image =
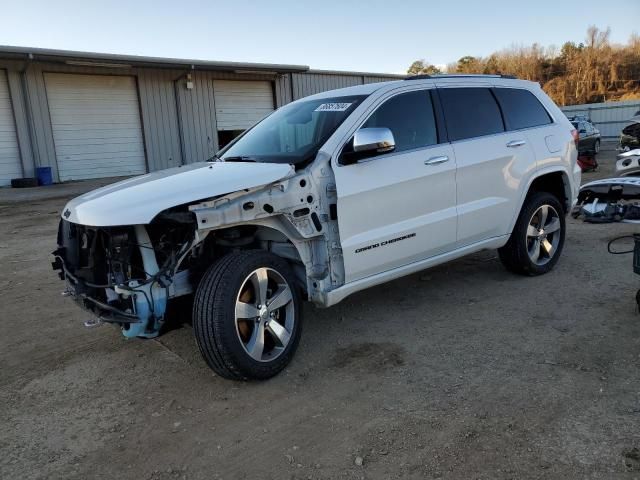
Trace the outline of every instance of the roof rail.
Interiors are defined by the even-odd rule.
[[[513,79],[517,79],[517,77],[513,75],[497,74],[436,74],[432,75],[426,74],[419,74],[405,77],[405,80],[413,80],[432,79],[469,77],[472,78],[498,78]]]

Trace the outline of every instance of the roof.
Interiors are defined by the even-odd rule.
[[[31,60],[53,62],[59,62],[73,65],[110,67],[117,68],[133,67],[178,68],[197,70],[217,70],[250,73],[310,73],[344,75],[356,75],[386,78],[404,78],[404,75],[399,75],[380,73],[324,70],[310,70],[310,66],[302,65],[256,63],[219,61],[192,59],[184,59],[103,53],[38,48],[0,45],[0,58],[22,60]]]
[[[540,87],[538,83],[506,76],[492,75],[453,75],[439,75],[419,77],[393,76],[387,81],[358,85],[321,92],[301,99],[303,100],[329,98],[334,97],[356,95],[369,95],[379,90],[390,90],[401,85],[435,85],[442,86],[449,85],[456,86],[461,83],[471,85],[475,84],[482,86],[486,85],[488,80],[492,84],[507,86],[517,86],[523,88],[534,89]]]
[[[309,70],[309,66],[299,65],[254,63],[183,59],[102,53],[10,46],[0,46],[0,57],[3,58],[23,60],[27,59],[54,62],[61,62],[73,65],[99,66],[119,68],[136,66],[162,68],[182,68],[204,70],[217,70],[251,72],[268,73],[278,73],[305,72]]]
[[[305,101],[309,100],[327,98],[347,96],[358,95],[369,95],[378,90],[392,84],[400,84],[404,82],[403,80],[391,80],[386,82],[380,82],[358,85],[325,91],[301,98],[296,101]]]

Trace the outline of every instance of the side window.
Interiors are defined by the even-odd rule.
[[[379,127],[386,127],[392,131],[396,144],[395,151],[402,151],[429,146],[437,143],[437,131],[431,98],[427,89],[400,94],[391,98],[381,105],[366,121],[362,128]]]
[[[504,127],[501,113],[497,103],[489,88],[440,88],[439,93],[444,110],[449,139],[453,141],[504,132]]]
[[[502,109],[507,129],[514,130],[539,126],[553,123],[546,110],[534,94],[524,89],[508,88],[495,88],[494,92]]]

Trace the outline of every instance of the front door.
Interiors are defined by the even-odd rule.
[[[392,131],[396,144],[395,151],[344,166],[336,165],[335,169],[338,197],[338,219],[347,283],[409,264],[451,250],[456,243],[456,163],[452,146],[447,143],[439,143],[433,106],[429,90],[414,90],[394,95],[386,100],[370,115],[360,128],[385,127]]]

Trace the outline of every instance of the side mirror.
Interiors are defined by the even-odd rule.
[[[345,147],[340,158],[340,164],[345,165],[356,163],[359,160],[390,152],[395,149],[395,140],[393,134],[389,128],[360,128],[354,135],[351,141]]]

